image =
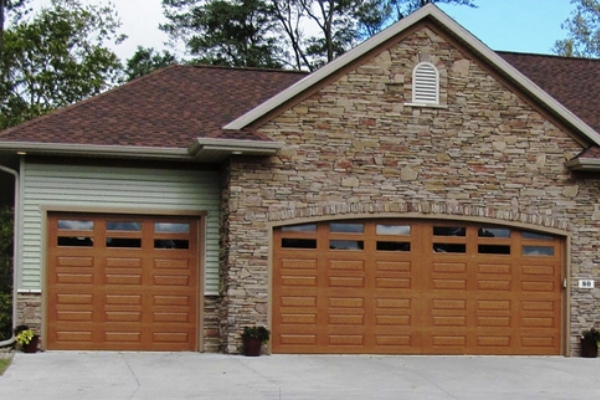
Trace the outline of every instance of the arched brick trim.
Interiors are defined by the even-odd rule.
[[[439,202],[427,201],[398,201],[394,202],[335,203],[324,203],[283,210],[272,209],[266,214],[253,216],[260,220],[265,220],[275,225],[281,225],[276,222],[287,222],[298,220],[317,219],[323,217],[383,217],[390,216],[412,218],[426,216],[436,216],[459,217],[469,219],[479,219],[497,223],[502,221],[533,226],[565,232],[570,230],[570,225],[567,219],[557,219],[552,216],[539,213],[523,213],[515,210],[497,209],[492,206],[462,204],[456,201]]]

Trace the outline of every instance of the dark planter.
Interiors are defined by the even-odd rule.
[[[262,347],[262,340],[258,338],[250,337],[242,337],[243,347],[243,354],[246,356],[250,356],[255,357],[260,355]]]
[[[39,341],[39,337],[38,335],[34,335],[30,342],[27,344],[22,346],[23,348],[23,352],[26,353],[35,353],[38,351]]]
[[[582,338],[581,339],[581,356],[587,358],[596,358],[598,355],[598,345],[596,341],[592,339]]]

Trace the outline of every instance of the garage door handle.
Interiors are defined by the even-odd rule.
[[[566,290],[567,286],[567,280],[568,279],[564,278],[563,283],[563,288],[565,288]]]

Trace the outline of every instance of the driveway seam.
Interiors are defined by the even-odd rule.
[[[141,384],[138,378],[130,364],[125,356],[126,355],[121,353],[120,355],[129,370],[135,381],[137,385],[136,389],[134,390],[128,398],[130,400],[134,398],[134,397],[141,387]]]

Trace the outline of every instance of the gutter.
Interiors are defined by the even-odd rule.
[[[579,171],[600,172],[600,159],[575,158],[568,161],[565,165],[571,170],[575,171]]]
[[[24,142],[4,142],[0,144],[0,150],[9,150],[19,152],[47,155],[80,156],[97,157],[112,157],[117,156],[126,158],[149,159],[154,159],[159,158],[163,159],[188,160],[190,159],[187,149],[183,148],[170,148],[143,146],[92,145],[70,144],[42,143]]]
[[[280,142],[252,140],[219,139],[209,138],[199,138],[187,149],[190,155],[197,158],[207,153],[219,153],[225,155],[274,155],[279,150],[283,148],[284,144]]]
[[[19,173],[15,170],[0,165],[0,170],[14,176],[15,180],[14,220],[13,243],[13,292],[12,329],[12,335],[10,339],[0,342],[0,347],[5,347],[11,345],[15,342],[14,329],[16,327],[17,313],[17,297],[18,293],[17,286],[17,269],[20,263],[19,251],[20,247],[19,243],[20,239],[20,191],[20,180]]]

